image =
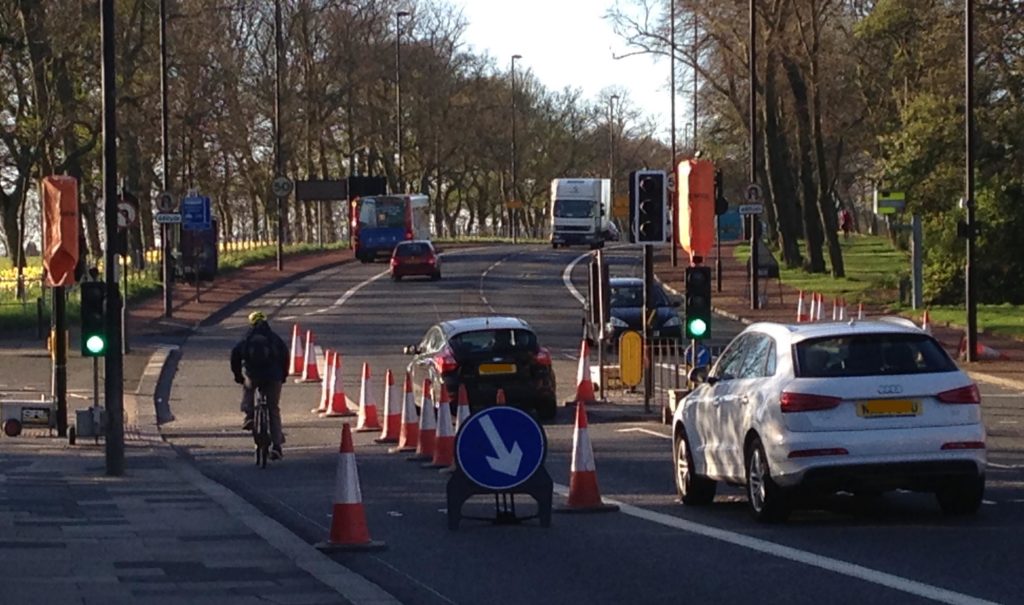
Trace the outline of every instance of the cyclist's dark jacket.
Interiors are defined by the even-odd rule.
[[[289,354],[288,347],[280,337],[272,330],[267,322],[260,322],[251,328],[240,342],[236,344],[232,350],[230,363],[232,372],[236,378],[242,376],[243,370],[256,383],[270,382],[283,382],[289,371]],[[266,337],[270,344],[273,361],[256,375],[246,363],[246,350],[249,339],[256,335]]]

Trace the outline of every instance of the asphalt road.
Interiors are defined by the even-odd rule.
[[[688,509],[675,501],[668,428],[655,421],[619,422],[595,409],[590,427],[602,495],[623,505],[618,513],[556,516],[548,529],[533,521],[511,526],[466,520],[456,532],[446,529],[445,476],[371,441],[376,434],[355,434],[361,491],[372,538],[388,543],[387,551],[336,555],[336,559],[407,603],[720,603],[724,602],[807,603],[1024,602],[1017,573],[1024,550],[1024,394],[983,385],[992,463],[985,505],[979,515],[967,518],[943,518],[931,496],[899,492],[866,502],[835,496],[813,510],[798,511],[785,526],[759,526],[748,517],[741,489],[726,486],[710,508]],[[409,358],[400,352],[439,319],[480,314],[513,314],[528,320],[554,355],[561,401],[572,397],[580,335],[580,305],[565,284],[567,275],[579,291],[586,291],[584,263],[566,269],[582,251],[518,246],[450,251],[445,257],[443,280],[391,282],[383,264],[351,264],[299,280],[270,294],[253,305],[268,313],[275,328],[287,339],[294,321],[314,331],[318,344],[343,352],[343,385],[350,399],[358,399],[358,373],[363,361],[371,363],[378,406],[382,400],[380,377],[390,367],[400,376]],[[251,437],[240,430],[239,391],[228,370],[228,351],[244,331],[246,310],[195,335],[186,342],[169,403],[176,419],[161,429],[169,440],[209,475],[221,481],[312,543],[327,537],[341,419],[319,419],[309,411],[319,403],[320,385],[288,384],[284,390],[285,459],[262,471],[253,466]],[[562,408],[556,421],[546,426],[549,450],[545,466],[556,483],[556,504],[564,503],[572,441],[571,412]],[[629,251],[609,252],[614,275],[640,275],[639,254]],[[483,497],[472,499],[467,514],[493,515],[493,500]],[[716,337],[724,338],[739,326],[715,322]],[[534,509],[528,498],[516,500],[521,515]]]

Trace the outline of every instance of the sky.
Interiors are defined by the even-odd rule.
[[[486,52],[496,58],[499,64],[510,65],[512,54],[523,55],[516,62],[517,73],[529,71],[550,90],[557,91],[569,86],[582,89],[584,97],[593,102],[606,87],[617,86],[627,89],[630,102],[646,114],[659,120],[659,134],[668,138],[670,116],[669,75],[669,59],[657,61],[649,55],[639,55],[615,60],[612,55],[625,55],[628,50],[623,40],[614,33],[611,23],[602,17],[615,0],[518,0],[514,2],[500,2],[496,0],[452,0],[456,6],[461,6],[468,25],[464,39],[478,53]],[[676,99],[677,121],[684,118],[685,98],[681,95]]]

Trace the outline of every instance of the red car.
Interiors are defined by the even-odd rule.
[[[390,262],[390,269],[392,280],[397,281],[406,276],[426,276],[433,280],[441,279],[441,261],[430,241],[421,240],[400,241],[395,247]]]

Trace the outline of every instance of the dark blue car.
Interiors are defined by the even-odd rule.
[[[617,343],[620,335],[628,329],[643,333],[643,282],[642,278],[626,277],[610,278],[610,320],[605,329],[605,342],[614,347]],[[656,340],[682,339],[683,333],[682,322],[677,312],[678,303],[667,296],[660,284],[655,283],[654,288],[654,301],[655,315],[651,337]],[[585,318],[586,336],[591,343],[596,343],[599,332],[598,327]]]

